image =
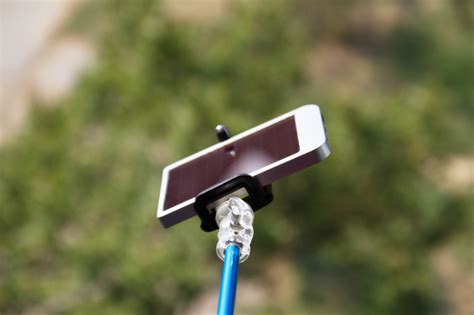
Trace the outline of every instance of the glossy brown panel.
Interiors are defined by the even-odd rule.
[[[250,173],[272,163],[278,161],[299,151],[299,146],[294,115],[277,123],[207,154],[169,171],[168,185],[165,197],[164,206],[165,210],[194,197],[204,190],[236,175],[246,173]]]

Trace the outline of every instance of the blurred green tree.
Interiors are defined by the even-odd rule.
[[[238,132],[305,103],[319,103],[325,113],[333,154],[326,162],[276,184],[274,204],[256,215],[256,233],[251,260],[242,269],[242,277],[258,278],[269,284],[269,273],[276,259],[289,263],[298,277],[290,303],[271,299],[250,312],[265,314],[438,314],[450,308],[428,257],[435,247],[455,239],[468,239],[473,227],[472,198],[462,193],[444,190],[429,172],[430,162],[443,163],[451,154],[472,154],[473,91],[472,23],[458,23],[455,4],[447,3],[433,13],[417,3],[409,7],[392,0],[400,15],[392,32],[374,37],[350,18],[357,12],[369,9],[373,3],[359,0],[350,5],[320,1],[263,1],[256,4],[231,2],[223,19],[205,26],[175,21],[157,0],[120,1],[110,0],[85,3],[65,31],[82,33],[97,45],[98,61],[85,75],[70,97],[53,107],[33,106],[28,127],[15,143],[0,150],[0,313],[95,314],[172,314],[181,310],[206,287],[216,286],[220,267],[213,254],[215,235],[201,233],[195,219],[164,232],[153,217],[163,165],[214,143],[213,127],[222,121]],[[323,78],[310,79],[308,66],[311,53],[329,41],[358,52],[387,77],[373,80],[374,88],[358,92],[348,98],[339,95],[344,87],[337,82],[321,83]]]

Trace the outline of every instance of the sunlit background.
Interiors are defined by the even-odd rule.
[[[221,263],[215,255],[216,233],[202,233],[197,217],[165,231],[156,219],[155,214],[163,166],[215,143],[214,126],[224,122],[235,134],[309,102],[319,104],[325,116],[333,153],[327,161],[274,184],[275,202],[257,213],[251,258],[240,266],[236,314],[397,314],[445,314],[470,315],[474,313],[473,239],[474,235],[474,42],[474,4],[465,0],[372,1],[250,0],[93,0],[85,1],[23,0],[0,0],[0,314],[149,314],[204,315],[216,313]]]

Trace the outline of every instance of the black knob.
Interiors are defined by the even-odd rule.
[[[217,137],[220,142],[224,141],[230,138],[231,137],[230,134],[229,130],[223,125],[217,125],[215,129]]]

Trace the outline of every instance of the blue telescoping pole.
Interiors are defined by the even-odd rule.
[[[240,254],[239,252],[240,250],[238,246],[234,244],[229,244],[225,250],[225,255],[223,267],[220,292],[218,306],[217,315],[233,315],[234,311],[238,272],[239,258]]]

